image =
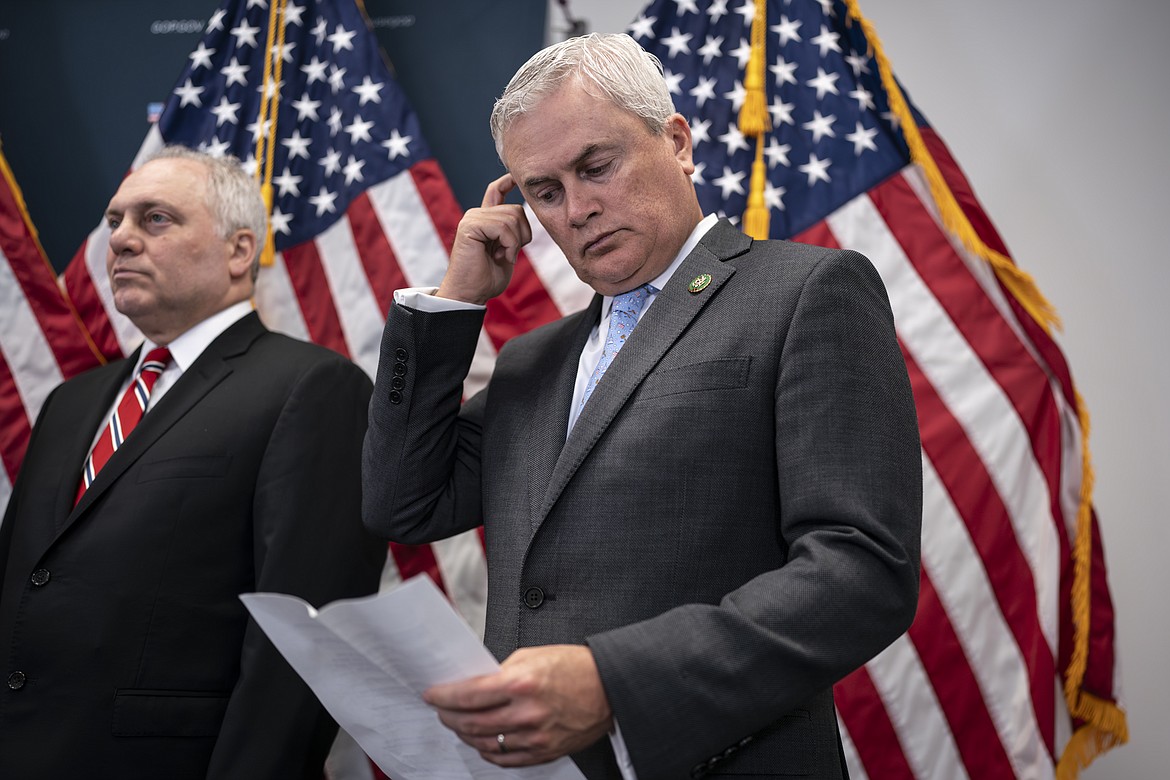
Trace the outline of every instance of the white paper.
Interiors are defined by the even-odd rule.
[[[255,620],[339,724],[383,771],[396,780],[585,780],[569,758],[536,767],[504,769],[487,762],[440,722],[436,713],[420,699],[425,688],[497,671],[498,663],[426,575],[415,576],[395,589],[369,597],[334,602],[318,610],[295,596],[267,593],[244,594],[239,596]]]

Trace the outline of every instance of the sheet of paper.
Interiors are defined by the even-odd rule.
[[[499,668],[496,661],[426,575],[421,574],[395,589],[370,597],[334,602],[317,611],[298,597],[267,593],[245,594],[240,597],[255,620],[332,715],[386,774],[400,780],[585,780],[570,759],[523,769],[502,769],[487,762],[440,723],[435,712],[420,699],[422,691],[434,684],[490,673]]]

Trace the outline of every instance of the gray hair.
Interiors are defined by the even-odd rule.
[[[498,154],[503,161],[503,136],[513,121],[572,78],[592,97],[611,100],[616,106],[640,118],[652,133],[660,133],[675,110],[665,81],[661,62],[626,34],[601,34],[593,33],[564,41],[539,51],[517,71],[494,106],[490,121],[491,130]]]
[[[227,239],[238,229],[247,229],[255,234],[257,241],[256,254],[252,261],[252,281],[258,277],[260,256],[267,236],[268,211],[255,178],[246,172],[240,160],[230,155],[219,157],[179,145],[167,145],[147,158],[146,162],[165,159],[189,160],[202,165],[207,172],[207,206],[213,215],[220,238]]]

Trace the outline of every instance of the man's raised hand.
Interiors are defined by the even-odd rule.
[[[481,207],[468,210],[459,224],[446,274],[437,292],[437,296],[481,305],[503,292],[509,283],[520,249],[532,239],[530,224],[521,205],[504,203],[505,197],[516,186],[511,174],[505,174],[491,183],[486,190]]]

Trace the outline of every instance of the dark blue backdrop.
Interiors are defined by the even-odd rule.
[[[0,139],[51,261],[61,270],[97,222],[149,128],[146,109],[151,102],[164,102],[219,0],[0,0]],[[464,208],[479,205],[485,184],[501,172],[486,124],[492,103],[514,71],[543,43],[547,0],[366,0],[365,6],[375,32],[418,116],[427,140]]]

